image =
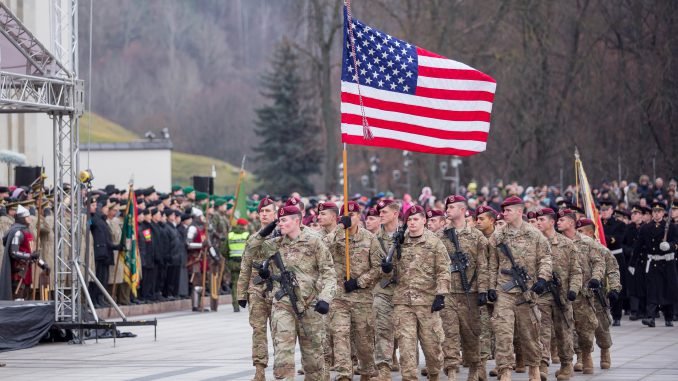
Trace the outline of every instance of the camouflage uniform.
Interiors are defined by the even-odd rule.
[[[374,360],[374,328],[372,304],[373,303],[372,288],[381,275],[380,262],[372,262],[369,253],[373,235],[361,226],[355,235],[349,236],[349,246],[351,278],[356,279],[360,288],[350,293],[345,293],[344,284],[346,278],[345,235],[345,229],[340,225],[324,239],[333,258],[336,275],[337,290],[330,316],[333,341],[334,363],[337,373],[337,379],[351,379],[353,374],[351,357],[353,345],[351,339],[353,335],[360,365],[360,375],[373,376],[377,375]]]
[[[605,268],[604,273],[606,274],[602,280],[601,291],[606,298],[607,292],[614,291],[620,293],[622,289],[620,272],[617,260],[606,247],[596,241],[596,245],[600,254],[604,258]],[[594,298],[594,304],[598,321],[598,326],[595,331],[596,344],[603,350],[608,350],[612,345],[612,341],[609,329],[610,325],[609,315],[609,311],[601,305],[597,298]]]
[[[592,307],[592,293],[587,287],[590,280],[593,279],[602,280],[604,273],[604,259],[600,254],[594,240],[578,232],[572,239],[579,251],[582,271],[582,288],[573,305],[573,312],[575,323],[575,331],[578,339],[572,343],[578,356],[578,361],[582,360],[581,359],[580,353],[588,353],[592,352],[594,333],[598,325],[598,323],[595,312]]]
[[[467,225],[456,231],[460,251],[467,255],[468,263],[466,270],[466,276],[470,286],[468,297],[462,287],[460,272],[451,273],[450,294],[446,296],[445,307],[440,313],[445,333],[445,339],[443,345],[445,374],[451,375],[463,363],[459,352],[463,350],[464,358],[471,368],[469,379],[475,379],[481,367],[480,346],[481,325],[480,320],[480,309],[477,304],[478,298],[478,293],[486,293],[489,275],[487,270],[488,242],[480,231]],[[456,251],[455,244],[447,237],[447,230],[439,232],[438,236],[444,244],[449,255],[453,255]]]
[[[542,373],[546,373],[551,359],[552,333],[555,334],[555,345],[561,365],[561,369],[571,366],[573,358],[573,346],[571,330],[574,326],[572,307],[567,298],[568,291],[579,293],[582,286],[582,273],[579,253],[572,240],[559,233],[554,233],[553,237],[547,238],[551,248],[552,262],[552,271],[558,275],[561,283],[559,297],[564,307],[562,311],[556,306],[552,292],[547,292],[539,297],[538,304],[541,315],[540,340],[542,345],[541,362],[540,366]]]
[[[380,283],[379,281],[374,288],[374,294],[373,309],[375,317],[375,350],[374,355],[376,365],[380,372],[381,379],[390,379],[390,368],[393,363],[394,342],[393,319],[393,304],[392,299],[395,286],[391,283],[382,288],[382,283],[388,282],[394,274],[382,274]],[[382,225],[372,241],[370,251],[371,262],[376,263],[380,263],[386,256],[393,244],[393,237],[385,231]]]
[[[256,233],[248,238],[241,263],[240,274],[237,284],[237,300],[248,300],[249,310],[249,323],[253,330],[252,339],[252,357],[254,366],[261,365],[267,368],[268,358],[267,329],[271,315],[272,301],[270,290],[271,285],[270,281],[261,281],[258,277],[258,266],[274,253],[264,244],[265,238]]]
[[[512,366],[514,349],[513,345],[514,335],[520,337],[521,349],[525,365],[535,367],[539,365],[541,354],[541,347],[539,341],[539,313],[535,303],[536,297],[534,293],[529,290],[523,294],[517,286],[505,293],[500,287],[504,284],[512,282],[511,275],[503,274],[501,270],[511,270],[511,264],[507,256],[497,247],[490,257],[489,268],[489,288],[497,290],[497,299],[491,320],[496,337],[496,359],[498,374],[509,372]],[[518,229],[507,227],[495,231],[490,241],[493,247],[505,242],[511,251],[517,265],[525,268],[531,278],[527,283],[527,288],[531,287],[538,277],[547,281],[551,279],[552,270],[550,248],[548,243],[542,233],[524,221]]]
[[[394,271],[398,276],[392,299],[394,307],[393,319],[396,338],[399,346],[402,380],[417,380],[417,355],[418,351],[417,338],[421,344],[430,377],[436,378],[443,364],[442,344],[445,337],[439,312],[431,312],[431,307],[436,295],[448,295],[450,285],[450,261],[444,245],[432,231],[424,230],[423,236],[412,238],[407,233],[403,243],[401,257],[394,256]]]
[[[331,304],[336,291],[336,275],[331,256],[321,238],[304,229],[297,238],[279,237],[272,239],[272,244],[279,251],[286,269],[294,273],[298,282],[298,287],[294,287],[299,301],[299,309],[305,313],[299,322],[293,311],[288,297],[273,300],[272,315],[271,319],[275,354],[274,363],[274,375],[276,379],[295,380],[295,363],[294,358],[296,341],[299,340],[302,358],[302,364],[306,380],[321,380],[327,375],[323,355],[324,330],[322,316],[313,310],[313,304],[319,299]],[[278,282],[273,282],[273,295],[281,288]],[[272,266],[272,273],[276,273],[278,269]]]

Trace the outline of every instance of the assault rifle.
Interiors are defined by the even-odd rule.
[[[557,272],[553,271],[552,274],[552,280],[548,284],[548,291],[552,294],[555,303],[557,307],[561,313],[564,321],[569,329],[570,327],[565,311],[565,307],[560,296],[562,287],[562,282]]]
[[[596,298],[600,304],[602,308],[602,312],[605,316],[607,321],[608,321],[608,325],[612,323],[611,319],[608,313],[608,309],[609,307],[606,300],[605,296],[603,294],[602,288],[592,288],[589,290],[591,290]]]
[[[274,297],[279,301],[285,296],[289,298],[293,311],[301,325],[305,335],[308,335],[306,333],[305,326],[301,323],[305,310],[300,310],[298,304],[299,301],[296,292],[296,290],[299,286],[298,282],[294,273],[286,269],[279,251],[277,251],[271,258],[280,272],[279,276],[271,274],[271,278],[280,284],[280,289],[275,293]],[[267,266],[269,261],[265,261],[263,266]]]
[[[450,228],[445,230],[445,233],[453,244],[455,249],[454,253],[449,255],[451,261],[450,272],[453,273],[458,272],[460,276],[462,289],[465,293],[469,310],[471,307],[469,296],[469,294],[471,287],[467,277],[466,270],[469,264],[468,254],[463,252],[460,247],[457,234],[455,228]]]
[[[396,255],[399,260],[402,254],[402,244],[404,241],[404,239],[407,226],[408,225],[404,224],[397,229],[393,236],[393,244],[387,254],[384,260],[387,263],[393,263],[393,256]],[[380,282],[380,287],[385,288],[391,284],[391,283],[396,284],[398,280],[397,271],[394,268],[394,273],[389,279],[385,279]],[[382,245],[382,249],[385,249],[381,240],[379,240],[380,244]]]
[[[533,324],[539,324],[539,319],[535,310],[537,307],[531,298],[526,295],[529,290],[527,283],[531,278],[524,267],[517,265],[509,247],[504,243],[498,244],[498,247],[509,260],[511,264],[511,270],[502,269],[500,273],[512,276],[512,280],[503,285],[502,286],[503,291],[507,292],[516,287],[518,287],[523,295],[524,301],[518,303],[518,305],[526,303],[530,304],[531,306],[533,320]]]

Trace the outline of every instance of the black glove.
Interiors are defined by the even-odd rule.
[[[546,281],[542,278],[538,278],[536,283],[534,283],[531,289],[534,292],[538,295],[540,295],[544,293],[546,289]]]
[[[263,279],[267,279],[271,276],[270,271],[268,268],[262,268],[258,270],[258,272],[259,276]]]
[[[488,298],[488,297],[487,293],[479,293],[478,296],[478,306],[482,306],[487,304]]]
[[[35,252],[31,253],[30,258],[34,260],[39,258],[40,256],[40,252],[36,250]]]
[[[238,300],[238,303],[241,308],[246,308],[247,304],[247,300]]]
[[[618,299],[619,298],[619,294],[617,291],[613,290],[609,292],[607,296],[610,301],[610,304],[614,304]]]
[[[350,216],[341,216],[340,219],[339,224],[343,225],[344,229],[347,229],[351,227],[351,220]]]
[[[567,299],[572,302],[576,300],[577,293],[574,291],[573,290],[569,290],[567,294]]]
[[[596,289],[600,288],[601,285],[599,280],[594,278],[592,278],[588,283],[588,288],[592,289]]]
[[[353,292],[354,291],[360,288],[358,284],[358,283],[357,279],[352,278],[344,282],[344,288],[347,293]]]
[[[444,300],[444,296],[442,295],[436,295],[433,303],[431,308],[431,312],[436,312],[442,310],[445,306]]]
[[[390,274],[393,269],[393,264],[392,262],[388,262],[384,259],[383,258],[381,265],[382,270],[383,272],[388,274],[389,272]]]
[[[329,308],[330,308],[328,303],[322,300],[318,300],[318,301],[315,306],[315,311],[323,315],[327,314],[329,312]]]
[[[394,241],[400,243],[398,244],[402,244],[404,241],[404,231],[400,229],[399,229],[394,233],[393,237]]]
[[[270,223],[263,228],[259,231],[259,235],[262,237],[266,237],[271,234],[277,225],[277,220],[274,220],[274,221]]]
[[[496,290],[492,289],[490,289],[487,294],[489,303],[490,302],[496,302],[497,298],[497,295]]]

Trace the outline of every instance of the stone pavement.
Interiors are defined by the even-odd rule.
[[[204,313],[178,312],[158,315],[158,341],[153,341],[153,327],[123,327],[122,331],[131,331],[139,336],[134,338],[119,339],[115,348],[111,339],[101,340],[97,343],[92,340],[81,346],[63,343],[41,344],[33,348],[19,351],[0,353],[0,362],[6,362],[6,367],[0,368],[0,380],[92,380],[96,381],[119,380],[141,381],[160,380],[250,380],[253,374],[250,355],[251,331],[247,321],[247,312],[233,313],[230,305],[222,305],[218,313]],[[630,380],[673,381],[678,380],[678,328],[665,328],[661,319],[656,329],[644,328],[640,323],[624,320],[621,327],[613,329],[612,370],[604,371],[596,368],[596,374],[584,377],[580,372],[572,380]],[[527,380],[527,374],[515,374],[513,380]],[[556,379],[553,375],[558,366],[554,364],[550,371],[550,379]],[[271,355],[268,378],[272,380],[272,348]],[[459,380],[466,380],[467,370],[463,368]],[[599,362],[597,350],[594,356],[596,367]],[[394,380],[400,380],[399,376],[394,373]],[[494,365],[491,361],[488,368]]]

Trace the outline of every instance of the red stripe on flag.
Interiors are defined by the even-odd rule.
[[[429,51],[425,49],[418,47],[417,48],[417,54],[423,56],[434,57],[438,58],[449,59],[449,58],[443,56]]]
[[[398,122],[384,120],[368,117],[368,124],[372,127],[385,129],[442,139],[451,140],[463,140],[482,141],[486,143],[489,133],[480,131],[471,131],[467,132],[459,131],[448,131],[422,127],[416,125]],[[353,114],[341,114],[341,123],[347,124],[362,125],[362,116]]]
[[[475,80],[496,83],[496,81],[491,77],[479,71],[475,70],[452,69],[444,68],[439,68],[423,66],[418,66],[418,75],[421,76],[437,78],[448,79],[471,80]]]
[[[482,111],[457,111],[443,110],[394,102],[380,100],[363,96],[362,98],[364,106],[381,110],[402,113],[424,117],[450,121],[473,121],[490,122],[490,113]],[[341,98],[342,102],[360,105],[360,100],[358,95],[344,92],[342,92]],[[411,95],[402,95],[406,97]]]
[[[470,156],[479,153],[474,151],[461,150],[452,148],[438,148],[391,139],[386,138],[376,137],[370,140],[364,140],[362,136],[342,134],[342,142],[349,144],[370,146],[390,148],[426,153],[445,155]]]
[[[494,93],[482,91],[447,90],[428,88],[418,86],[415,91],[415,95],[425,97],[438,99],[453,100],[480,101],[486,101],[492,103],[494,100]]]

